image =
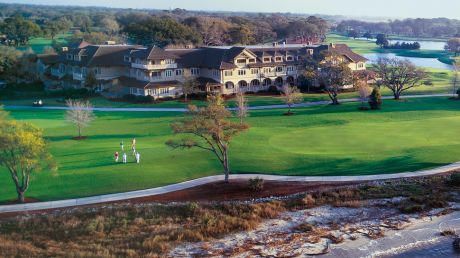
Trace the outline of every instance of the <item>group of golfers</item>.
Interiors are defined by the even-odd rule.
[[[136,151],[136,140],[134,137],[132,140],[131,146],[131,150],[133,155],[135,159],[135,162],[139,164],[140,162],[140,153]],[[124,148],[124,144],[123,139],[120,144],[121,152],[122,153],[123,153],[121,157],[122,159],[122,161],[125,165],[128,161],[128,156]],[[119,163],[120,154],[117,150],[114,155],[115,159],[115,162]]]

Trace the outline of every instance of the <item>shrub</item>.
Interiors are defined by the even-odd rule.
[[[123,100],[128,102],[135,103],[154,103],[155,101],[154,97],[150,96],[139,96],[131,94],[128,94],[123,96]]]
[[[456,234],[454,229],[445,229],[447,230],[443,230],[440,234],[442,236],[455,236]]]
[[[369,104],[371,109],[373,110],[377,110],[381,108],[382,102],[380,90],[378,87],[374,87],[374,88],[370,96],[369,97]]]
[[[263,190],[264,184],[264,180],[262,178],[256,177],[257,178],[252,178],[248,180],[248,186],[251,191],[255,192],[259,192]]]
[[[451,175],[450,178],[449,183],[454,186],[460,186],[460,173],[455,173]]]
[[[268,88],[268,92],[274,94],[279,94],[281,93],[276,86],[271,86]]]
[[[314,226],[308,223],[302,223],[298,225],[293,229],[300,232],[311,232],[314,228]]]

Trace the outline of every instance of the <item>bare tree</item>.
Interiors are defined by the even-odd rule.
[[[458,93],[459,88],[458,87],[460,83],[460,73],[458,64],[455,61],[453,64],[453,72],[451,80],[452,92],[452,93],[454,97],[457,95],[457,98],[459,94]]]
[[[453,52],[456,57],[460,51],[460,38],[453,38],[448,40],[444,48],[448,51]]]
[[[248,116],[248,109],[247,100],[245,96],[244,92],[240,91],[236,94],[237,106],[237,115],[240,120],[240,124],[243,124],[243,120]]]
[[[377,82],[377,86],[384,86],[390,89],[393,93],[395,99],[399,99],[402,93],[414,87],[420,86],[422,82],[427,76],[426,72],[422,69],[416,67],[413,63],[408,60],[401,60],[397,58],[380,58],[374,66],[379,78]]]
[[[180,140],[169,140],[165,144],[173,148],[183,148],[188,149],[193,148],[197,148],[209,151],[215,155],[223,167],[225,176],[225,182],[229,182],[230,167],[228,153],[231,140],[235,136],[249,128],[247,124],[234,123],[228,119],[231,117],[231,112],[226,109],[221,96],[208,96],[208,107],[198,108],[193,105],[189,106],[188,118],[171,124],[174,134],[185,134],[191,136]]]
[[[66,113],[66,120],[73,124],[77,127],[78,131],[78,139],[82,139],[82,135],[81,133],[83,128],[87,127],[95,118],[94,112],[93,111],[93,107],[89,101],[85,101],[73,100],[70,99],[65,102],[69,108]]]
[[[181,85],[182,91],[184,95],[184,101],[187,102],[188,100],[188,95],[192,94],[196,92],[198,87],[198,83],[196,80],[196,79],[190,77],[186,77],[184,81],[183,81]]]
[[[303,101],[303,97],[300,91],[297,87],[288,85],[289,84],[285,84],[283,87],[282,92],[283,90],[283,99],[285,103],[288,107],[289,108],[287,113],[285,114],[290,115],[294,114],[291,111],[292,105],[300,103]]]
[[[372,88],[368,85],[367,81],[363,80],[356,80],[355,82],[355,86],[358,92],[360,101],[361,101],[362,107],[364,107],[366,102],[368,102],[368,99],[372,91]]]
[[[320,82],[324,85],[324,89],[328,94],[331,100],[333,105],[338,105],[339,103],[338,96],[342,89],[344,85],[349,85],[353,83],[353,71],[349,68],[347,64],[343,63],[337,65],[332,62],[326,62],[321,68],[319,75]]]

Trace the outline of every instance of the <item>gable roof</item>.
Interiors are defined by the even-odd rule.
[[[141,49],[137,50],[132,53],[132,57],[141,59],[146,60],[153,60],[172,59],[176,59],[177,57],[173,52],[164,50],[164,49],[157,47],[153,46],[145,49]]]
[[[368,61],[368,59],[354,52],[345,44],[331,44],[327,45],[321,45],[321,50],[325,50],[328,51],[333,54],[340,55],[341,55],[353,62],[364,62]]]
[[[69,60],[65,61],[77,65],[90,67],[93,66],[129,66],[130,63],[124,61],[124,56],[129,55],[130,51],[134,49],[139,48],[139,46],[129,45],[90,45],[80,49],[73,49],[67,53],[81,56],[81,61]]]

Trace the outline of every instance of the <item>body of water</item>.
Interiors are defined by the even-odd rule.
[[[370,63],[374,63],[380,58],[391,58],[406,59],[410,61],[416,65],[417,66],[425,68],[447,69],[452,69],[452,66],[441,62],[437,59],[433,58],[408,57],[398,56],[396,54],[392,53],[371,53],[362,55],[368,59]]]
[[[416,248],[391,256],[393,258],[426,258],[445,257],[460,258],[460,252],[456,251],[453,247],[452,243],[452,239],[448,238],[439,242],[428,245],[423,246]]]

